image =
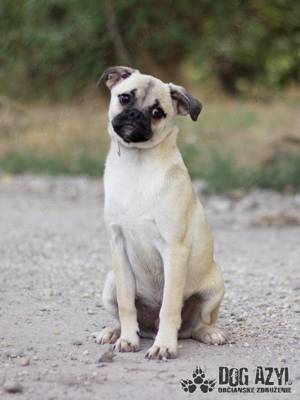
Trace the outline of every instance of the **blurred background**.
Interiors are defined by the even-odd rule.
[[[238,189],[247,190],[253,187],[272,188],[281,191],[292,192],[300,189],[300,4],[294,0],[173,0],[144,2],[135,0],[0,0],[0,172],[5,175],[28,172],[56,175],[63,174],[101,176],[109,143],[106,131],[106,120],[108,93],[106,89],[96,90],[95,83],[105,68],[117,64],[132,66],[165,80],[186,86],[205,106],[196,124],[187,118],[177,117],[181,130],[179,141],[184,158],[193,177],[206,179],[211,191],[220,192]]]

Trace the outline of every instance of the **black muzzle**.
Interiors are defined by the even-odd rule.
[[[115,117],[112,121],[112,126],[115,131],[124,141],[128,143],[132,143],[143,142],[148,140],[152,137],[153,133],[152,133],[150,116],[146,115],[140,111],[134,108],[130,108],[123,111]]]

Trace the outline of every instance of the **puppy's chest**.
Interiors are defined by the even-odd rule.
[[[150,177],[146,171],[138,171],[133,175],[124,169],[115,174],[112,172],[106,175],[105,184],[105,218],[108,228],[113,225],[117,225],[121,228],[124,245],[128,257],[131,264],[137,280],[138,291],[145,293],[149,291],[148,297],[154,297],[153,287],[160,288],[163,284],[163,272],[162,255],[164,248],[164,241],[156,221],[156,214],[158,211],[160,177],[156,176],[155,172]]]
[[[156,251],[161,251],[163,242],[159,228],[156,222],[157,201],[158,197],[155,193],[155,188],[151,187],[151,183],[147,186],[146,182],[142,183],[136,179],[135,182],[130,182],[126,185],[119,181],[119,195],[114,188],[106,187],[105,210],[105,219],[108,226],[116,225],[120,227],[125,241],[125,245],[129,256],[135,256],[139,258],[149,259],[153,258]]]
[[[137,222],[154,219],[159,206],[158,201],[160,197],[160,190],[162,183],[162,175],[157,170],[149,168],[142,167],[138,165],[125,163],[124,165],[120,165],[118,168],[114,165],[106,170],[105,181],[105,216],[108,223],[124,224],[128,225]]]

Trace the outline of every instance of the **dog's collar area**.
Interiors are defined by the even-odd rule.
[[[129,149],[136,150],[149,151],[154,149],[158,147],[165,142],[165,141],[169,136],[173,134],[177,136],[179,129],[177,125],[171,127],[165,137],[161,140],[156,143],[151,143],[151,139],[145,142],[135,143],[129,143],[133,145],[124,144],[122,140],[120,140],[117,136],[117,135],[112,138],[113,142],[115,142],[117,154],[120,158],[121,154],[121,148],[124,148],[124,150]],[[149,147],[148,145],[149,143],[153,144]]]

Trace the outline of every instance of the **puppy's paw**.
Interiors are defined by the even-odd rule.
[[[204,343],[214,345],[222,345],[228,343],[228,339],[225,333],[220,329],[212,326],[207,326],[209,327],[204,327],[198,329],[192,333],[192,338],[203,342]]]
[[[102,331],[92,333],[92,335],[95,339],[96,343],[101,344],[105,344],[109,343],[110,344],[114,344],[120,336],[120,328],[110,327],[106,327],[101,330]]]
[[[177,354],[177,346],[176,344],[170,345],[172,344],[165,344],[157,342],[154,342],[154,343],[148,351],[145,356],[146,358],[151,359],[157,359],[159,360],[163,359],[176,358]]]
[[[121,337],[117,340],[114,346],[114,350],[118,351],[119,352],[135,352],[139,350],[139,339],[137,335],[135,335],[137,336],[130,339],[128,338]]]

